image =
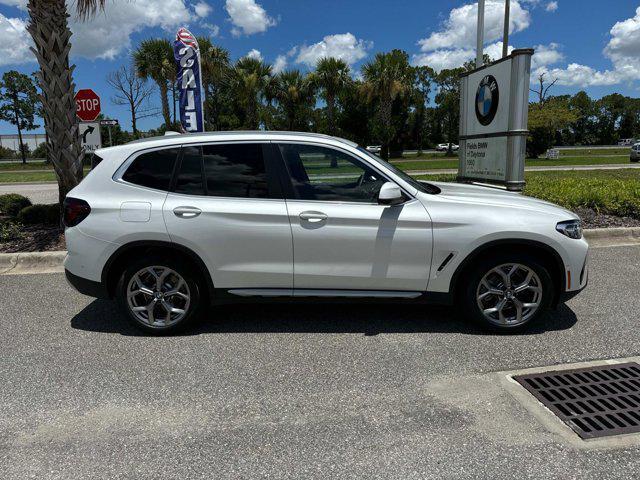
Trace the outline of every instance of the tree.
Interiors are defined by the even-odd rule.
[[[157,114],[156,110],[149,107],[148,100],[152,93],[152,88],[147,84],[145,80],[137,76],[135,71],[130,67],[122,66],[121,68],[108,74],[107,79],[107,83],[117,91],[112,97],[111,102],[116,105],[126,105],[129,109],[131,117],[132,130],[134,137],[138,137],[137,121],[142,118],[153,116]]]
[[[326,101],[327,133],[334,136],[337,132],[336,112],[337,103],[340,93],[352,83],[350,75],[350,69],[347,63],[340,59],[330,57],[320,58],[317,64],[315,72],[312,74],[311,79],[313,83],[318,89],[321,96]]]
[[[381,142],[381,156],[385,159],[389,159],[389,146],[397,131],[393,123],[392,114],[393,103],[396,98],[401,97],[408,93],[413,83],[414,69],[410,66],[408,54],[403,51],[395,49],[388,53],[378,53],[373,61],[364,65],[362,70],[365,81],[363,89],[368,100],[376,103],[376,109],[373,126],[373,132]]]
[[[423,135],[427,118],[427,105],[429,102],[429,98],[431,91],[432,84],[435,80],[436,75],[434,70],[430,67],[426,66],[415,67],[415,82],[413,88],[413,102],[415,105],[415,109],[413,113],[413,137],[418,150],[418,155],[422,155],[423,141]]]
[[[261,116],[261,109],[269,83],[271,82],[271,66],[258,59],[247,57],[242,57],[236,64],[233,70],[232,88],[235,93],[240,111],[241,127],[254,130],[258,129]]]
[[[37,75],[42,92],[41,97],[44,123],[48,140],[49,156],[58,179],[60,205],[67,193],[81,181],[83,172],[82,167],[83,154],[78,133],[78,125],[76,120],[75,87],[72,76],[74,67],[69,65],[70,38],[71,34],[68,23],[68,14],[65,0],[28,0],[27,5],[30,18],[27,28],[35,44],[31,49],[38,61],[40,69]],[[105,0],[75,0],[76,10],[81,19],[85,19],[95,14],[98,8],[104,8]]]
[[[4,73],[0,85],[0,119],[9,122],[17,127],[18,133],[20,153],[23,163],[26,163],[26,156],[25,145],[22,138],[22,131],[35,129],[39,126],[35,124],[35,117],[38,101],[38,96],[36,88],[32,79],[28,76],[13,70]]]
[[[585,91],[580,91],[571,98],[568,103],[569,108],[575,113],[577,118],[573,125],[573,138],[571,143],[578,145],[590,145],[596,142],[595,120],[594,122],[596,111],[595,104]]]
[[[198,42],[200,51],[202,76],[202,84],[205,94],[205,101],[204,106],[205,112],[205,121],[209,129],[216,131],[222,129],[222,124],[221,117],[225,106],[225,102],[232,93],[228,88],[231,80],[231,67],[229,57],[229,52],[223,48],[213,45],[210,39],[205,37],[198,37]]]
[[[532,158],[536,158],[541,154],[545,152],[552,147],[558,131],[570,127],[577,119],[576,113],[571,110],[566,100],[552,97],[547,99],[546,98],[544,103],[534,103],[530,104],[529,109],[528,123],[529,135],[527,142],[527,155]]]
[[[597,129],[599,137],[597,143],[609,145],[616,143],[619,138],[617,131],[624,113],[626,100],[621,94],[615,93],[603,97],[596,102]]]
[[[549,84],[545,87],[545,74],[543,71],[538,77],[538,83],[539,85],[537,89],[530,89],[531,92],[535,93],[538,97],[538,103],[541,105],[545,103],[550,88],[554,86],[558,79],[555,79]]]
[[[437,74],[435,78],[438,86],[438,91],[435,97],[435,101],[438,106],[439,116],[442,120],[447,137],[448,147],[447,155],[453,156],[452,143],[457,141],[458,137],[460,117],[460,83],[459,79],[465,68],[457,68],[455,69],[446,69]]]
[[[279,73],[272,81],[267,91],[267,99],[276,101],[285,120],[285,128],[290,131],[295,130],[307,131],[309,128],[310,113],[315,103],[315,89],[311,79],[303,76],[299,70],[291,70]]]
[[[172,46],[169,40],[157,38],[142,41],[140,45],[133,55],[134,63],[137,74],[140,78],[153,80],[158,85],[161,101],[162,113],[166,128],[170,128],[172,123],[168,97],[169,86],[173,80],[175,83],[176,73],[176,69]]]

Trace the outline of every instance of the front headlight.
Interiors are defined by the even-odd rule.
[[[572,239],[582,239],[582,229],[581,220],[570,220],[568,221],[559,222],[556,227],[557,231]]]

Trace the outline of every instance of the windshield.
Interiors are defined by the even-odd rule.
[[[441,190],[437,186],[424,182],[420,182],[409,175],[392,164],[386,161],[374,154],[359,146],[358,150],[377,162],[382,163],[400,178],[421,192],[429,194],[438,194]]]

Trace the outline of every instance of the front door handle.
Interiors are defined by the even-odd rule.
[[[328,216],[322,212],[314,211],[306,211],[299,214],[299,218],[312,223],[316,223],[321,222],[327,220]]]
[[[192,218],[199,216],[203,212],[199,208],[186,206],[181,206],[173,209],[174,214],[178,217],[187,219]]]

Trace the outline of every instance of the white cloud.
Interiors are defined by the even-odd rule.
[[[26,10],[28,0],[0,0],[0,4],[10,6],[17,7],[23,10]]]
[[[558,2],[556,1],[552,1],[546,4],[545,10],[548,12],[553,12],[557,11],[558,7]]]
[[[273,65],[272,70],[273,73],[276,74],[280,73],[286,69],[287,65],[287,57],[284,55],[278,55]]]
[[[269,16],[263,7],[255,2],[255,0],[226,0],[225,8],[233,25],[232,34],[238,36],[242,34],[249,35],[266,31],[270,27],[276,25],[277,21]]]
[[[595,86],[607,86],[619,83],[620,78],[617,72],[608,70],[603,72],[597,71],[591,67],[575,63],[571,63],[565,68],[560,68],[548,69],[544,67],[538,68],[531,77],[532,82],[537,81],[537,77],[542,73],[545,73],[546,79],[550,81],[557,79],[557,85],[582,87]]]
[[[457,49],[441,49],[431,52],[414,55],[411,62],[415,65],[426,65],[431,67],[438,72],[444,69],[451,69],[461,67],[464,63],[476,59],[476,54],[475,49],[469,48],[459,48]],[[539,45],[535,47],[535,52],[532,58],[532,70],[540,67],[554,64],[564,59],[563,55],[559,50],[560,46],[554,42],[548,45]],[[503,42],[496,42],[484,47],[484,51],[493,61],[501,58],[502,54]],[[513,51],[514,47],[509,44],[508,49],[509,54]]]
[[[607,86],[640,80],[640,7],[638,7],[634,17],[616,23],[610,30],[611,37],[603,53],[613,63],[613,68],[601,71],[589,66],[576,63],[571,63],[565,68],[548,69],[544,66],[540,67],[535,71],[535,75],[545,72],[548,79],[558,79],[557,84],[561,85],[582,87],[595,86]]]
[[[465,49],[460,48],[456,49],[439,49],[431,52],[414,55],[412,58],[412,64],[419,66],[429,66],[437,72],[446,69],[450,69],[460,67],[466,62],[474,58],[475,58],[475,51],[471,49]]]
[[[203,1],[199,1],[198,3],[194,5],[194,10],[197,16],[201,18],[206,18],[212,12],[213,8],[207,3]]]
[[[477,28],[477,3],[471,3],[451,10],[449,16],[439,31],[434,32],[428,37],[418,41],[422,52],[428,52],[443,49],[450,49],[471,48],[475,47]],[[484,39],[487,43],[494,42],[502,37],[504,20],[504,0],[487,0],[485,4],[485,16]],[[530,25],[530,16],[528,11],[522,7],[518,0],[511,1],[510,28],[511,33],[522,31]]]
[[[26,22],[18,18],[8,18],[0,13],[0,66],[36,61],[35,58],[30,51],[31,39],[26,29]]]
[[[352,64],[366,57],[369,49],[373,47],[373,42],[357,39],[352,33],[345,33],[325,36],[322,41],[309,45],[300,46],[295,52],[297,51],[296,63],[303,63],[311,67],[315,66],[320,58],[331,57],[341,59],[347,63]]]
[[[220,27],[217,25],[209,23],[204,23],[200,25],[205,29],[208,30],[211,37],[216,37],[219,35],[220,31]]]
[[[256,49],[251,49],[244,57],[251,58],[261,61],[263,60],[263,57],[260,51]]]
[[[189,22],[192,17],[189,9],[183,0],[137,0],[133,2],[128,0],[112,0],[106,4],[105,12],[100,12],[91,20],[84,22],[78,20],[73,14],[70,19],[73,35],[71,39],[72,45],[72,55],[81,56],[92,59],[98,58],[107,59],[112,59],[131,47],[131,35],[147,27],[160,27],[168,31],[171,37],[175,32],[176,28]]]
[[[538,45],[534,47],[535,52],[532,58],[531,70],[535,70],[541,67],[551,65],[558,63],[564,59],[564,55],[559,51],[560,45],[556,43],[552,43],[548,45]]]

